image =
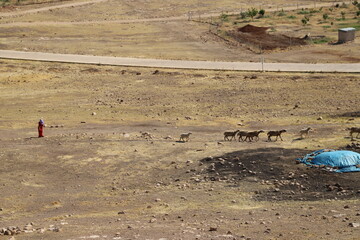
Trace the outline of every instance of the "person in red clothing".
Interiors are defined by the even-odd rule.
[[[39,133],[38,137],[41,138],[39,137],[44,137],[43,133],[43,129],[45,126],[44,122],[41,118],[38,124],[38,135]]]

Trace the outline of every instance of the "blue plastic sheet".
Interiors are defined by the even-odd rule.
[[[302,158],[296,159],[307,165],[314,166],[325,166],[328,170],[336,172],[356,172],[360,171],[360,167],[357,167],[357,165],[360,166],[360,154],[352,151],[340,150],[323,149],[316,151],[306,155],[305,157],[301,159]]]

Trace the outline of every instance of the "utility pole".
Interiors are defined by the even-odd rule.
[[[187,13],[188,17],[188,21],[192,20],[192,12],[190,11]]]
[[[199,0],[198,1],[198,11],[199,23],[201,19],[200,6],[201,1]]]
[[[261,71],[264,72],[264,60],[262,48],[262,44],[261,43],[259,47],[260,47],[261,60],[260,58],[261,62]]]

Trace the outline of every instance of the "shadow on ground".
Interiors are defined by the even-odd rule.
[[[201,161],[206,170],[203,174],[206,181],[224,181],[228,182],[230,186],[239,186],[251,182],[255,182],[259,183],[259,187],[253,191],[255,200],[304,200],[341,199],[355,198],[360,196],[360,173],[335,173],[326,171],[324,168],[311,168],[301,164],[297,164],[295,160],[311,152],[310,150],[298,149],[268,148],[261,148],[257,149],[251,149],[233,152],[217,157],[207,157]]]
[[[344,117],[360,117],[360,111],[357,111],[353,112],[347,112],[340,115],[337,116]]]

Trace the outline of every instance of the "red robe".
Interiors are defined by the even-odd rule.
[[[43,136],[43,132],[44,124],[40,122],[39,122],[38,128],[38,132],[39,136],[37,137],[45,137]]]

